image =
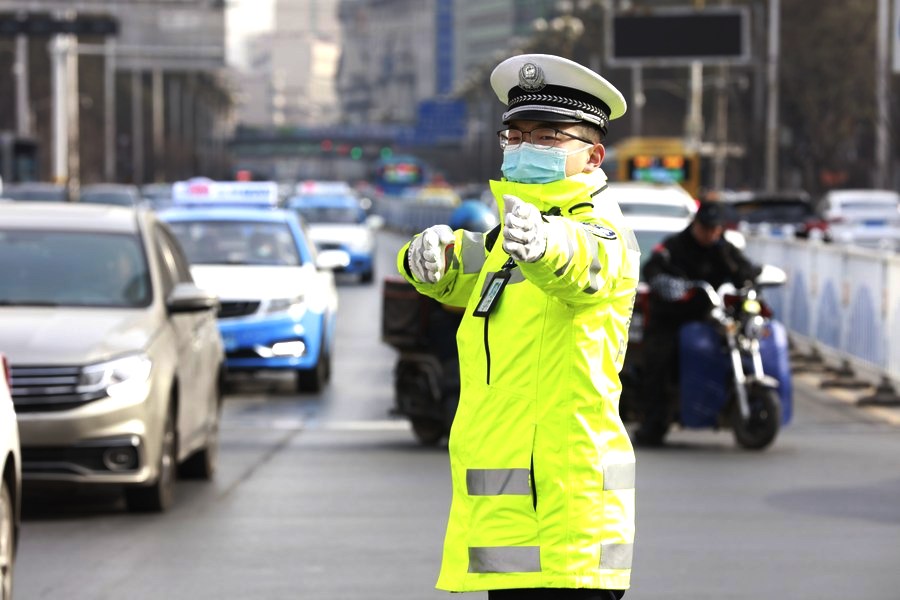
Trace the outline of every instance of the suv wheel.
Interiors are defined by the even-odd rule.
[[[11,491],[4,478],[0,487],[0,600],[10,600],[12,596],[13,565],[15,553],[15,509],[13,504]]]
[[[296,387],[298,392],[308,392],[317,393],[323,390],[331,374],[331,362],[330,353],[324,345],[323,341],[323,349],[316,366],[311,369],[298,370],[296,373]]]
[[[186,478],[209,480],[213,478],[217,466],[219,443],[219,432],[222,404],[222,387],[219,382],[223,380],[221,376],[216,383],[215,415],[211,416],[213,420],[209,427],[205,446],[191,455],[178,469],[179,475]]]
[[[163,512],[173,504],[177,457],[176,445],[175,414],[170,406],[165,422],[158,469],[158,477],[152,485],[148,486],[126,488],[125,493],[127,506],[130,511],[137,512]]]

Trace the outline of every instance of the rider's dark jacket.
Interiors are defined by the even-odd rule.
[[[738,248],[723,237],[712,246],[704,247],[697,242],[689,225],[685,230],[668,238],[655,247],[650,258],[643,268],[643,279],[650,285],[649,314],[645,326],[645,333],[665,332],[669,334],[686,322],[703,318],[709,309],[709,304],[705,296],[691,292],[692,282],[701,280],[709,283],[715,288],[729,282],[738,287],[755,278],[759,273],[759,268],[751,263]]]

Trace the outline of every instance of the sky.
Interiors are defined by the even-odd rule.
[[[228,0],[226,14],[226,26],[228,63],[239,66],[245,63],[245,55],[243,43],[248,35],[270,29],[272,16],[273,0]]]

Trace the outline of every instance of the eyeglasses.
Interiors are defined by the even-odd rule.
[[[593,145],[594,141],[581,137],[559,129],[546,127],[542,127],[526,132],[516,129],[504,129],[497,131],[498,138],[501,148],[505,148],[509,146],[516,146],[520,144],[524,141],[525,135],[529,135],[531,143],[537,146],[546,147],[555,147],[568,139],[575,139]]]

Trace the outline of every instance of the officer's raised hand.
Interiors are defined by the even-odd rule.
[[[547,244],[546,228],[539,211],[535,206],[512,195],[504,195],[504,222],[502,247],[516,262],[535,262],[545,253]]]
[[[409,244],[408,256],[410,269],[413,275],[419,282],[428,283],[437,283],[446,271],[446,256],[447,248],[452,246],[454,241],[453,231],[446,225],[436,225],[426,229]]]

